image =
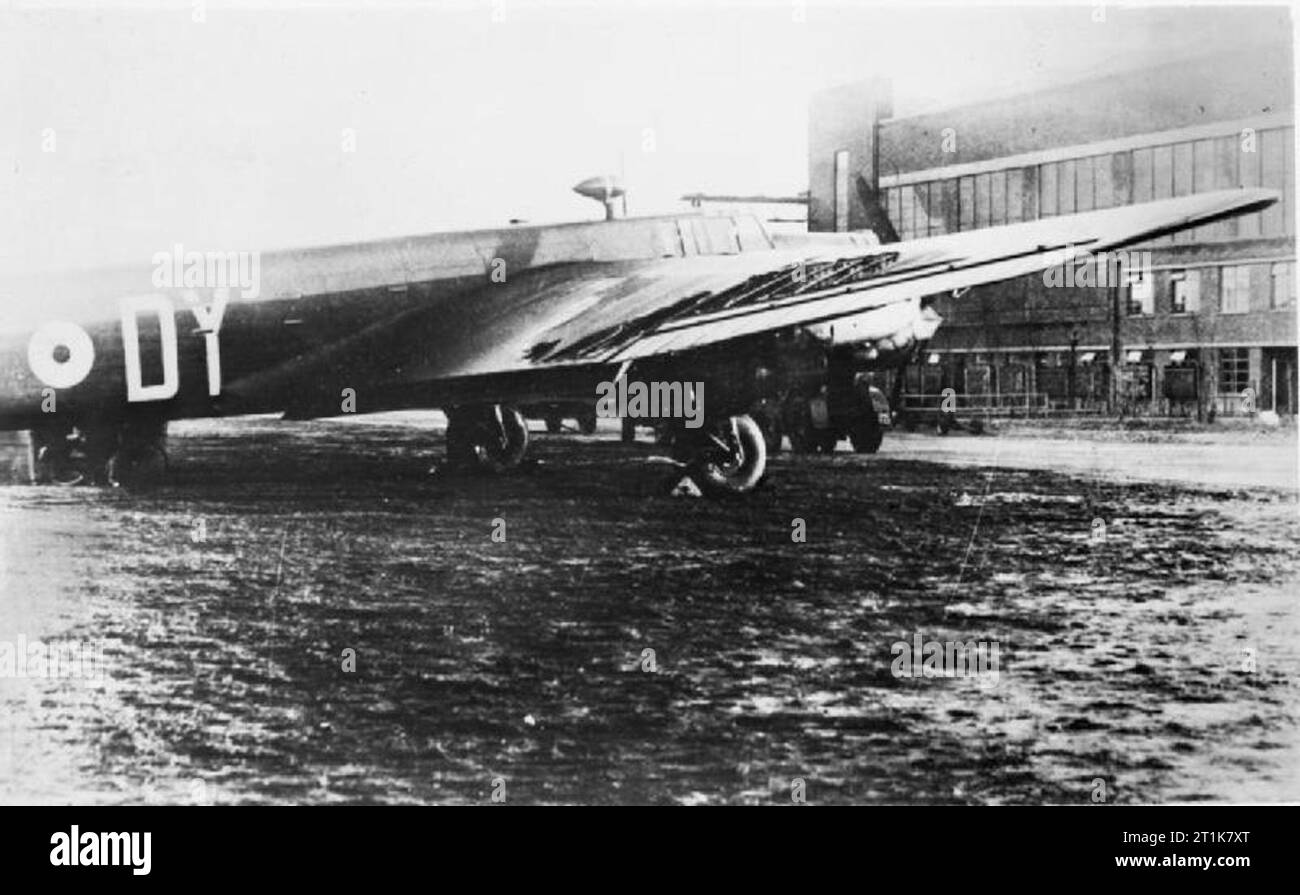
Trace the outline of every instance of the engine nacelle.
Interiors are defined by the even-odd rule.
[[[923,306],[918,298],[888,305],[806,327],[809,332],[829,347],[851,346],[855,347],[854,356],[864,369],[891,366],[902,360],[917,342],[930,339],[942,322],[941,316],[929,306]]]

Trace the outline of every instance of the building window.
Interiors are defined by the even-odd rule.
[[[940,226],[937,233],[946,233],[957,232],[959,225],[958,217],[959,213],[958,182],[956,179],[948,179],[939,183],[938,189],[932,189],[931,193],[932,207],[938,195],[938,207],[931,219],[932,231],[937,222]]]
[[[1006,171],[1007,201],[1007,222],[1013,223],[1025,220],[1026,193],[1025,180],[1025,169],[1017,168]]]
[[[1132,200],[1134,204],[1152,201],[1154,197],[1154,183],[1153,150],[1148,148],[1145,149],[1135,149],[1132,154],[1133,174]]]
[[[1293,306],[1296,300],[1295,283],[1295,262],[1283,262],[1272,264],[1272,285],[1270,297],[1270,307],[1274,309],[1284,308]]]
[[[1112,206],[1114,189],[1113,170],[1114,156],[1109,154],[1093,157],[1094,205],[1096,209],[1105,209]]]
[[[1164,145],[1153,148],[1153,198],[1157,200],[1172,197],[1174,180],[1174,154],[1172,145]]]
[[[1154,313],[1154,291],[1150,272],[1139,266],[1128,271],[1126,275],[1128,288],[1127,310],[1128,316],[1150,315]]]
[[[1007,179],[1005,171],[996,171],[991,174],[989,183],[990,203],[990,225],[999,226],[1007,224]]]
[[[929,210],[929,195],[931,186],[930,182],[915,185],[912,190],[913,212],[913,238],[924,238],[930,234]]]
[[[1218,378],[1219,392],[1223,394],[1239,394],[1249,387],[1250,381],[1249,372],[1249,348],[1226,348],[1219,350],[1219,374]]]
[[[835,231],[842,232],[849,230],[849,167],[850,155],[848,150],[840,150],[835,153],[834,160],[834,182],[835,188],[834,199]]]
[[[1062,215],[1074,214],[1076,210],[1076,162],[1072,158],[1059,163],[1057,173],[1057,189],[1058,193],[1057,212]]]
[[[1172,150],[1172,195],[1177,196],[1189,195],[1193,192],[1194,176],[1194,144],[1189,142],[1183,142],[1173,145]]]
[[[896,233],[901,234],[902,230],[901,207],[901,192],[900,188],[894,187],[885,191],[887,214],[892,225]]]
[[[1095,206],[1095,188],[1094,179],[1095,169],[1092,157],[1077,160],[1075,167],[1075,210],[1080,213],[1093,210]]]
[[[1250,306],[1249,296],[1250,292],[1250,266],[1225,266],[1221,270],[1221,300],[1220,311],[1225,314],[1244,313],[1248,311]]]
[[[975,188],[975,228],[985,228],[991,225],[991,193],[990,189],[991,179],[991,174],[981,174],[975,176],[974,182]]]
[[[957,192],[958,224],[962,230],[970,230],[975,228],[975,179],[970,177],[964,177],[957,181]]]
[[[1200,308],[1199,300],[1200,284],[1199,271],[1175,271],[1171,277],[1172,303],[1171,311],[1175,314],[1194,314],[1199,312]]]
[[[1045,218],[1057,216],[1057,206],[1058,175],[1059,171],[1058,165],[1049,163],[1041,165],[1039,176],[1039,201],[1040,217]]]
[[[1286,231],[1286,166],[1287,168],[1286,135],[1282,129],[1272,129],[1259,132],[1259,152],[1261,167],[1261,185],[1281,191],[1283,195],[1281,200],[1262,212],[1262,236],[1268,237],[1284,235]]]

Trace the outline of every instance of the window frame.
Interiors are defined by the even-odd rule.
[[[1171,273],[1170,278],[1170,300],[1171,314],[1180,315],[1194,315],[1200,313],[1200,271],[1194,270],[1178,270]]]
[[[1242,264],[1238,265],[1225,265],[1220,268],[1220,292],[1219,313],[1225,315],[1244,314],[1250,312],[1250,288],[1251,284],[1250,269],[1251,265]],[[1228,306],[1230,295],[1232,299],[1232,307]]]

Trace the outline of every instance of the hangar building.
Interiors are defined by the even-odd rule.
[[[908,368],[905,394],[934,395],[951,386],[965,404],[1010,410],[1184,415],[1239,414],[1264,410],[1297,413],[1295,194],[1292,54],[1287,34],[1256,50],[1162,63],[1050,89],[909,117],[892,117],[889,84],[878,80],[841,86],[816,95],[810,110],[809,229],[846,230],[871,226],[882,210],[902,240],[963,231],[1243,185],[1278,188],[1285,199],[1264,212],[1166,237],[1134,249],[1150,252],[1149,275],[1119,287],[1047,287],[1041,275],[975,289],[957,299],[941,296],[934,305],[946,320],[918,364]]]

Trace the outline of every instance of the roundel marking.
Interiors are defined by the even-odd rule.
[[[76,324],[64,322],[51,322],[40,327],[32,336],[28,345],[28,360],[31,371],[48,386],[62,389],[75,386],[86,378],[93,366],[95,355],[93,343],[85,330]]]

